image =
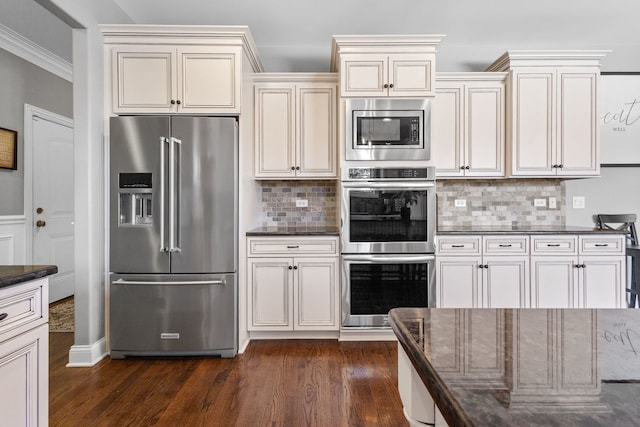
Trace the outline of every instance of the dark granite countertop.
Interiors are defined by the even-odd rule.
[[[624,230],[610,230],[579,226],[541,226],[538,225],[534,226],[455,226],[437,227],[436,235],[477,234],[575,234],[602,233],[625,234]]]
[[[36,279],[57,273],[58,269],[57,266],[51,265],[0,265],[0,288],[9,286]]]
[[[251,230],[246,233],[247,236],[284,236],[288,235],[295,236],[310,236],[314,235],[325,236],[329,235],[332,236],[339,236],[339,230],[337,226],[315,227],[307,227],[303,226],[291,227],[284,227],[266,226],[264,227],[259,227]]]
[[[640,426],[640,309],[440,309],[398,308],[390,311],[390,323],[398,339],[442,414],[450,426]]]

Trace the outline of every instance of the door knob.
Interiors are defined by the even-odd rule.
[[[43,227],[47,224],[46,223],[44,220],[38,220],[36,223],[36,225],[38,228]]]
[[[36,209],[36,213],[39,214],[43,213],[44,209],[40,207],[39,207]]]

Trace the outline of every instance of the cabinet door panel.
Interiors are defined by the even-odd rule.
[[[216,48],[216,52],[211,52],[210,48],[199,48],[194,46],[189,48],[182,48],[178,52],[180,62],[178,70],[180,111],[186,113],[191,112],[195,113],[219,109],[229,112],[239,111],[238,99],[240,86],[236,80],[236,66],[240,52],[220,52],[221,48]]]
[[[401,55],[389,55],[389,79],[387,83],[390,83],[389,96],[428,96],[433,95],[433,82],[434,76],[432,66],[435,57],[431,55],[420,54],[420,55],[405,54]]]
[[[597,148],[598,132],[598,120],[596,112],[596,73],[558,72],[559,87],[558,112],[558,163],[564,165],[557,174],[562,175],[597,175],[599,171],[599,164]]]
[[[337,302],[338,264],[337,258],[295,258],[295,264],[297,268],[297,283],[294,291],[295,309],[295,329],[300,330],[338,330]]]
[[[483,305],[486,308],[524,308],[528,307],[528,278],[529,274],[528,267],[529,261],[528,257],[497,257],[491,258],[485,257],[483,263],[489,267],[485,269],[484,276],[484,291],[485,301]]]
[[[177,99],[175,59],[175,49],[152,46],[143,46],[135,48],[129,48],[119,47],[113,51],[112,63],[115,82],[113,86],[113,112],[118,113],[168,113],[176,111],[176,105],[170,102]]]
[[[555,119],[554,120],[555,108],[554,70],[540,70],[533,73],[513,72],[513,84],[515,88],[512,101],[513,105],[512,131],[512,175],[525,175],[556,174],[552,166],[554,161]]]
[[[256,112],[256,140],[255,171],[257,177],[280,177],[295,176],[295,164],[294,141],[295,112],[294,97],[294,86],[288,87],[257,87],[255,92]]]
[[[625,308],[625,280],[623,277],[623,267],[625,263],[624,257],[618,257],[608,256],[606,257],[581,257],[580,262],[586,266],[581,269],[582,279],[578,290],[579,308]]]
[[[297,92],[298,112],[296,121],[299,145],[296,155],[297,159],[296,163],[300,168],[296,175],[301,177],[308,176],[318,177],[323,176],[332,177],[336,176],[336,142],[335,138],[336,132],[335,108],[336,102],[335,85],[314,87],[300,87]]]
[[[293,281],[293,274],[289,267],[293,265],[293,260],[286,258],[258,258],[249,260],[250,278],[250,299],[249,306],[251,310],[251,317],[248,328],[255,330],[263,329],[276,330],[293,330],[292,317],[293,313],[292,308],[293,303],[291,286]]]
[[[341,82],[341,96],[351,97],[386,96],[388,91],[384,86],[388,79],[387,60],[386,55],[368,54],[356,54],[352,55],[346,54],[341,56],[341,70],[340,74]]]
[[[436,306],[440,308],[479,308],[482,300],[479,287],[479,270],[480,258],[472,257],[442,257],[437,260],[437,289]]]
[[[44,426],[48,423],[48,325],[43,325],[35,329],[3,342],[0,352],[0,378],[2,378],[2,390],[0,404],[1,424],[8,426]]]
[[[460,168],[464,165],[463,125],[463,84],[437,84],[436,95],[432,102],[432,136],[431,140],[432,158],[435,159],[437,176],[442,177],[449,177],[464,176],[464,170]]]
[[[573,308],[576,306],[575,299],[575,292],[576,268],[577,258],[571,257],[531,257],[531,308]]]
[[[466,164],[471,168],[466,172],[466,176],[504,176],[504,98],[502,86],[482,86],[477,83],[473,86],[468,86],[465,95],[465,107],[466,113],[465,138],[467,150],[466,155]]]

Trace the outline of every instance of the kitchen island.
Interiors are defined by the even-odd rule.
[[[399,342],[399,388],[407,418],[416,426],[425,423],[454,426],[631,426],[640,424],[640,311],[625,309],[432,309],[399,308],[390,311],[390,322]]]
[[[48,276],[57,273],[57,267],[52,265],[2,265],[0,269],[0,385],[0,424],[10,426],[24,426],[28,425],[43,426],[48,424],[48,293],[49,281]]]

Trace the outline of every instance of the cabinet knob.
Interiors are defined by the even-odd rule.
[[[182,103],[180,102],[182,101],[178,100],[175,102],[179,105]]]
[[[389,83],[389,88],[393,88],[394,86],[392,82],[390,85]]]
[[[383,88],[389,88],[389,85],[385,83],[383,86]]]
[[[36,220],[36,225],[38,228],[46,226],[46,222],[43,220],[38,220],[37,222]]]
[[[292,266],[288,266],[288,269],[291,270],[294,268]]]
[[[465,169],[465,166],[460,166],[460,169],[463,170]]]
[[[560,164],[559,163],[558,168],[563,168],[563,166],[564,165]]]
[[[468,166],[465,166],[465,169],[468,170],[470,169],[470,166],[466,165]]]
[[[292,165],[291,170],[295,170],[295,167],[293,166]]]
[[[176,101],[172,99],[171,101],[170,99],[170,104],[173,105],[175,105]]]
[[[298,166],[297,165],[295,169],[297,170],[300,170],[300,167]]]
[[[294,266],[293,269],[296,270],[299,268],[296,266]]]
[[[8,317],[8,313],[0,313],[0,321],[3,320]]]

